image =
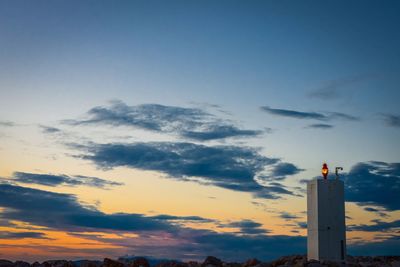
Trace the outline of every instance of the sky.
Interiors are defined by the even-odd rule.
[[[400,5],[399,1],[152,1],[39,1],[2,0],[0,4],[0,257],[13,260],[40,261],[52,258],[91,259],[136,255],[185,260],[201,260],[210,254],[228,261],[242,261],[248,258],[271,260],[279,256],[306,253],[306,182],[320,176],[322,164],[326,162],[332,171],[337,166],[343,167],[340,177],[345,183],[346,215],[348,253],[352,255],[400,255],[400,107],[400,34],[398,30]]]

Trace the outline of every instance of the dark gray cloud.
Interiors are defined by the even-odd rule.
[[[191,130],[182,131],[181,134],[184,137],[195,140],[204,141],[211,140],[222,139],[230,137],[244,137],[248,136],[248,137],[260,135],[262,131],[250,130],[242,130],[232,125],[214,125],[209,127],[203,131],[189,131]]]
[[[377,212],[380,210],[370,207],[365,207],[364,210],[366,211],[373,212]]]
[[[349,173],[341,175],[344,177],[346,193],[346,201],[351,202],[355,202],[361,205],[371,205],[383,208],[389,210],[400,210],[400,202],[397,201],[400,194],[400,163],[390,163],[371,161],[372,162],[358,163],[352,167]]]
[[[378,220],[374,220],[374,223],[369,225],[364,224],[360,225],[352,225],[348,227],[349,230],[354,231],[358,231],[377,232],[384,232],[397,229],[400,229],[400,220],[397,220],[389,222],[385,222]]]
[[[39,125],[39,126],[44,133],[50,133],[48,134],[58,133],[62,132],[59,128],[42,125]]]
[[[100,239],[99,241],[105,242],[109,241],[111,244],[129,248],[135,251],[135,254],[142,255],[153,255],[184,260],[202,260],[211,253],[227,261],[241,261],[248,258],[256,258],[263,261],[273,260],[281,256],[293,254],[302,254],[306,252],[306,238],[301,236],[294,236],[255,234],[243,234],[219,233],[208,230],[197,230],[191,229],[187,231],[182,231],[179,236],[180,240],[177,245],[168,245],[160,244],[154,245],[138,244],[131,240],[108,240]],[[273,249],[265,249],[267,248],[275,248]]]
[[[286,178],[287,176],[294,175],[299,173],[304,170],[299,168],[293,164],[284,162],[280,162],[282,163],[275,164],[271,169],[270,177],[271,177],[275,180],[282,180]]]
[[[292,214],[291,214],[287,212],[282,212],[279,217],[283,219],[291,220],[300,218],[299,216]]]
[[[206,233],[193,238],[199,245],[191,250],[199,254],[205,256],[209,251],[213,251],[213,254],[227,259],[239,261],[249,257],[256,258],[266,261],[271,260],[280,256],[294,254],[302,254],[306,252],[306,238],[301,236],[290,236],[276,235],[272,236],[262,235],[249,235],[239,236],[230,234],[216,233]]]
[[[265,178],[261,174],[268,165],[273,168],[277,164],[283,164],[280,160],[266,157],[258,153],[256,149],[246,147],[230,146],[207,146],[190,143],[156,142],[151,142],[147,143],[117,144],[89,144],[86,148],[86,154],[79,156],[85,159],[93,161],[97,166],[107,169],[121,166],[146,170],[158,171],[167,174],[168,178],[198,182],[204,184],[208,184],[233,190],[252,193],[257,197],[274,199],[279,197],[282,194],[293,194],[282,185],[268,185],[262,186],[256,181],[256,177]],[[278,168],[279,175],[289,175],[299,171],[296,167],[290,167],[285,165],[287,168]],[[82,150],[82,145],[77,147]],[[269,180],[273,180],[273,178],[268,177]],[[275,178],[281,179],[281,176]]]
[[[52,174],[41,174],[35,173],[17,172],[13,172],[13,181],[30,184],[37,184],[49,186],[57,186],[61,185],[74,186],[82,185],[100,188],[106,188],[109,186],[118,186],[123,184],[121,183],[110,181],[95,177],[83,176],[82,175],[70,176],[63,174],[56,175]]]
[[[270,231],[262,228],[261,228],[263,225],[252,220],[246,219],[245,220],[234,222],[229,223],[223,226],[227,227],[238,228],[239,228],[239,232],[237,232],[237,233],[249,235],[254,235],[252,234],[260,235],[265,234],[269,232]]]
[[[274,260],[282,256],[306,253],[306,237],[300,236],[279,236],[257,235],[236,235],[224,233],[218,233],[210,231],[191,231],[192,237],[187,237],[190,241],[182,245],[174,246],[166,246],[161,245],[155,246],[149,246],[126,242],[118,242],[118,240],[112,240],[98,239],[102,242],[108,241],[113,244],[133,249],[140,255],[156,255],[165,256],[188,261],[193,259],[201,261],[212,251],[213,255],[217,255],[226,261],[233,261],[240,262],[247,258],[256,258],[262,261],[267,261]],[[400,239],[397,237],[390,237],[385,240],[374,242],[369,241],[365,242],[358,242],[355,244],[348,244],[348,252],[352,255],[399,255]]]
[[[13,227],[17,226],[13,223],[7,220],[1,218],[1,212],[0,214],[0,227]]]
[[[364,207],[364,210],[369,212],[373,212],[380,216],[381,217],[388,217],[388,214],[382,211],[382,209],[379,209],[371,207]]]
[[[303,229],[307,229],[307,222],[299,222],[297,223],[300,228]]]
[[[349,254],[354,255],[372,256],[381,255],[400,255],[400,237],[397,235],[381,241],[375,242],[361,242],[348,246],[348,250]]]
[[[264,106],[260,109],[272,115],[292,118],[299,119],[307,119],[325,121],[335,120],[339,120],[356,121],[360,120],[359,118],[351,115],[339,112],[308,112],[300,111],[285,109],[277,109],[271,108],[267,106]]]
[[[389,114],[382,114],[385,124],[391,127],[400,127],[400,117],[399,115]]]
[[[324,120],[328,120],[327,116],[321,113],[311,112],[304,112],[292,110],[284,109],[274,109],[267,106],[262,106],[261,109],[266,112],[273,115],[287,117],[301,119],[309,119]]]
[[[74,195],[57,193],[14,185],[8,184],[0,184],[0,207],[5,208],[0,215],[8,220],[16,220],[30,223],[30,224],[42,226],[65,231],[89,231],[108,230],[131,231],[151,231],[164,230],[173,231],[174,227],[170,224],[162,220],[144,216],[140,214],[132,214],[120,213],[106,214],[92,207],[82,206]]]
[[[328,124],[312,124],[308,126],[307,127],[307,128],[322,129],[331,129],[335,126]]]
[[[135,127],[151,131],[176,134],[182,137],[199,141],[217,140],[232,137],[252,137],[260,135],[263,131],[255,130],[246,130],[240,129],[230,122],[224,121],[200,108],[187,108],[154,104],[145,104],[134,106],[129,106],[120,101],[114,101],[110,106],[106,107],[101,106],[93,108],[87,113],[88,118],[81,120],[68,120],[63,122],[74,125],[94,125],[99,124],[117,126],[128,126]]]
[[[0,239],[23,239],[27,238],[42,239],[49,239],[44,233],[38,232],[17,232],[1,231],[0,234]]]
[[[213,222],[214,220],[209,219],[198,216],[177,216],[162,214],[160,215],[152,216],[151,218],[156,220],[175,221],[184,221],[201,222]]]

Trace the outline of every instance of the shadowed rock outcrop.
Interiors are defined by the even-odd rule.
[[[213,266],[218,267],[222,267],[223,263],[220,259],[217,258],[212,256],[208,256],[205,260],[201,265],[201,267],[211,267]]]
[[[258,259],[252,258],[253,259],[249,259],[241,265],[243,266],[241,267],[252,267],[257,265],[261,263]]]
[[[177,261],[173,260],[171,261],[166,261],[158,264],[154,267],[189,267],[189,264],[187,263]]]
[[[42,263],[42,266],[47,267],[74,267],[74,263],[72,261],[62,260],[49,260]]]
[[[32,266],[27,262],[21,261],[17,261],[14,263],[14,267],[28,267]]]
[[[108,258],[104,258],[102,267],[126,267],[124,263],[114,260]]]
[[[6,260],[0,259],[0,267],[13,267],[14,265],[14,263],[10,261]]]
[[[131,263],[129,266],[132,267],[150,267],[150,265],[146,258],[142,257],[136,257]]]

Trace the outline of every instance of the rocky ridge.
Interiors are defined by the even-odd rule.
[[[291,256],[285,256],[273,261],[267,262],[262,262],[256,259],[250,259],[242,263],[236,262],[225,262],[213,256],[209,256],[202,262],[191,261],[189,262],[184,262],[172,260],[164,260],[153,265],[150,264],[149,260],[144,257],[122,258],[115,260],[106,258],[102,261],[88,260],[71,261],[65,260],[53,260],[45,261],[41,263],[35,262],[32,264],[22,261],[17,261],[13,262],[8,260],[0,259],[0,267],[292,267],[320,267],[324,266],[331,267],[347,266],[352,267],[400,267],[400,256],[378,256],[374,257],[366,256],[358,256],[356,257],[348,256],[346,262],[342,263],[323,261],[321,262],[312,260],[308,262],[305,255],[293,255]]]

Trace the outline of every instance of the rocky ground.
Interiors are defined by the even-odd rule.
[[[215,257],[209,256],[202,262],[191,261],[189,262],[169,261],[169,260],[159,262],[153,265],[147,259],[142,257],[120,258],[117,260],[106,258],[102,261],[84,260],[75,261],[59,260],[52,260],[41,262],[43,263],[36,262],[32,264],[21,261],[12,262],[7,260],[0,260],[0,267],[279,267],[294,266],[299,267],[306,266],[313,267],[326,266],[333,267],[340,266],[363,267],[373,267],[377,266],[396,267],[400,267],[400,256],[380,256],[374,257],[360,256],[356,257],[348,256],[346,263],[307,261],[306,256],[304,255],[295,255],[291,256],[286,256],[270,262],[261,262],[256,259],[250,259],[243,263],[233,262],[225,262]]]

